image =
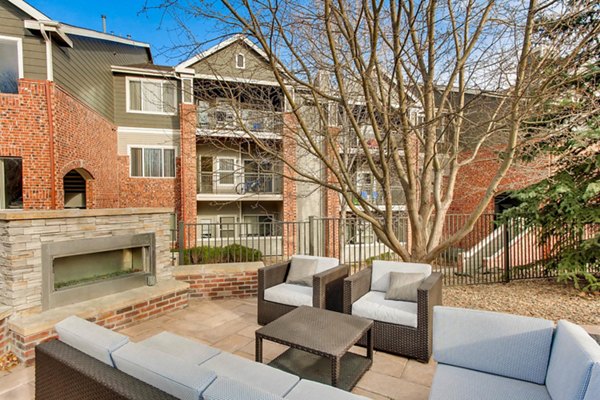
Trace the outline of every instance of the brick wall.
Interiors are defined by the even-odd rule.
[[[177,182],[177,178],[142,178],[130,177],[130,156],[117,156],[118,162],[120,197],[120,207],[165,207],[174,209],[176,198]]]
[[[283,212],[282,221],[289,222],[297,221],[297,191],[296,182],[292,179],[295,175],[293,170],[288,164],[283,164]],[[293,165],[295,164],[297,159],[296,148],[296,137],[297,122],[293,113],[283,113],[282,151],[284,159]],[[296,253],[296,238],[298,234],[296,224],[291,224],[284,227],[283,238],[283,251],[285,256],[290,256]]]
[[[99,325],[114,330],[120,330],[166,313],[185,308],[188,306],[189,295],[187,290],[183,290],[177,292],[152,298],[132,305],[117,309],[102,312],[86,319]],[[18,358],[28,366],[33,363],[35,355],[35,346],[43,342],[53,339],[57,337],[55,329],[47,329],[27,336],[22,335],[16,332],[11,332],[11,349]]]
[[[500,164],[499,155],[502,149],[496,148],[480,149],[478,156],[474,161],[461,168],[457,179],[454,199],[448,213],[465,214],[470,214],[483,196]],[[546,177],[550,171],[550,158],[539,157],[536,161],[527,163],[518,161],[514,163],[500,183],[497,189],[496,194],[526,187]],[[493,200],[487,205],[485,213],[494,213],[494,205]],[[472,155],[465,153],[461,158],[462,160]]]
[[[23,166],[23,208],[28,209],[50,209],[54,206],[51,201],[51,175],[52,165],[51,160],[48,110],[47,103],[48,93],[52,87],[43,81],[21,80],[19,82],[19,94],[0,94],[0,156],[22,157]]]
[[[229,298],[243,298],[257,296],[258,280],[257,271],[240,271],[241,272],[218,273],[204,273],[200,272],[187,275],[177,275],[175,279],[190,283],[190,297],[195,298],[214,300]]]
[[[196,106],[191,104],[180,104],[180,152],[178,174],[178,186],[177,190],[179,194],[176,200],[176,207],[179,220],[188,223],[196,223],[197,212],[196,189],[197,172],[196,141],[196,131],[197,121]],[[185,243],[196,243],[195,229],[186,229],[186,234]]]
[[[64,208],[63,176],[73,169],[82,169],[88,172],[92,179],[87,180],[87,187],[86,194],[87,208],[114,208],[119,207],[119,174],[117,152],[117,135],[115,126],[100,115],[56,86],[53,92],[53,112],[55,145],[56,195],[56,202],[57,208]]]

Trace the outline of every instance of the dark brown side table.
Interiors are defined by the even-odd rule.
[[[373,321],[364,318],[306,306],[301,306],[259,329],[255,332],[256,342],[255,356],[257,362],[262,362],[263,356],[263,339],[291,347],[268,365],[299,375],[302,378],[315,380],[348,390],[355,386],[359,379],[372,366],[373,356],[373,348],[372,333]],[[347,351],[365,336],[367,340],[366,356]]]

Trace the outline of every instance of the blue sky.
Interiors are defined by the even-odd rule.
[[[187,47],[181,49],[181,44],[187,44],[194,41],[187,40],[175,19],[171,16],[159,10],[150,8],[144,11],[144,5],[149,4],[160,4],[159,0],[154,1],[138,0],[105,0],[101,1],[63,0],[26,0],[34,7],[51,18],[69,24],[100,31],[102,27],[101,15],[107,15],[107,31],[124,37],[129,34],[135,40],[146,42],[151,45],[155,64],[173,65],[182,59],[187,59],[190,53],[195,53],[197,49]],[[185,21],[186,25],[200,41],[211,39],[216,36],[210,22],[187,17]]]

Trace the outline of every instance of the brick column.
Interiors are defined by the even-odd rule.
[[[293,179],[294,173],[291,167],[284,162],[283,169],[283,216],[284,226],[282,234],[283,238],[283,250],[284,256],[290,256],[296,253],[297,225],[291,222],[297,221],[297,190],[296,183]],[[281,151],[285,160],[291,164],[295,164],[297,159],[295,137],[297,133],[297,122],[295,116],[291,113],[284,113],[283,118],[282,147]]]
[[[325,218],[327,218],[324,229],[325,229],[324,236],[326,238],[325,245],[325,255],[329,257],[334,257],[339,258],[340,256],[339,252],[340,248],[339,241],[341,237],[339,229],[340,227],[340,215],[341,209],[339,193],[329,189],[325,189],[324,199],[325,201]],[[326,174],[327,183],[337,184],[337,179],[328,168]],[[334,138],[340,133],[340,128],[336,127],[329,127],[328,130],[329,134]],[[327,146],[326,151],[327,156],[331,159],[339,149]]]
[[[177,210],[178,222],[182,221],[186,223],[196,223],[197,210],[196,191],[197,170],[196,151],[196,131],[197,121],[196,106],[192,104],[180,104],[180,151],[178,163],[177,181],[178,183],[177,188],[178,192],[177,201]],[[186,243],[195,244],[195,229],[186,229],[185,235],[184,239]]]

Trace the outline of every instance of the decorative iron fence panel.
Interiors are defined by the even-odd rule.
[[[305,254],[335,257],[355,272],[371,265],[374,259],[389,260],[401,260],[398,256],[376,236],[369,222],[357,218],[310,218],[306,221],[286,221],[178,224],[177,243],[180,264],[262,261],[267,265],[286,260],[294,254]],[[506,282],[510,280],[549,277],[556,276],[557,271],[553,267],[554,248],[574,238],[552,238],[544,243],[540,241],[540,232],[538,228],[528,227],[522,219],[514,219],[505,224],[498,224],[495,214],[484,214],[476,221],[468,234],[440,254],[432,263],[433,269],[444,273],[444,284],[457,285]],[[468,223],[469,215],[447,215],[441,239],[449,238]],[[398,239],[410,247],[411,235],[407,217],[399,217],[394,223]],[[597,235],[599,230],[597,226],[585,231],[585,235]],[[600,265],[591,266],[592,271],[600,272]]]

